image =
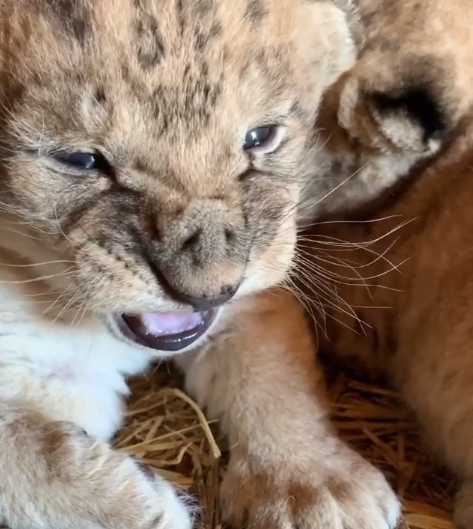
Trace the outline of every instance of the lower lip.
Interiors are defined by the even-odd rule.
[[[146,329],[140,323],[139,316],[127,315],[118,315],[114,316],[114,320],[119,330],[125,337],[143,347],[153,350],[168,352],[179,352],[189,347],[206,334],[214,321],[217,313],[214,309],[202,314],[202,320],[196,327],[176,334],[163,335],[157,336],[146,332]]]

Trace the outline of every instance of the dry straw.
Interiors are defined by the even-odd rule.
[[[455,484],[435,467],[423,449],[413,420],[401,405],[395,392],[388,389],[360,383],[340,374],[330,385],[334,421],[342,437],[366,457],[385,472],[404,502],[405,516],[402,529],[454,529],[451,520],[451,499]],[[118,449],[137,455],[178,486],[198,496],[203,506],[199,529],[226,529],[221,520],[218,501],[219,482],[225,470],[225,452],[219,442],[217,425],[209,423],[197,405],[179,389],[179,380],[172,374],[158,371],[150,378],[133,381],[133,394],[129,404],[126,423],[113,442]]]

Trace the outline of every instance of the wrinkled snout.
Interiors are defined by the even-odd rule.
[[[188,304],[198,311],[205,311],[223,304],[230,300],[236,293],[243,278],[249,252],[250,238],[246,232],[243,211],[231,209],[220,200],[195,200],[183,211],[179,211],[173,215],[157,219],[158,247],[153,257],[153,262],[164,288],[171,297],[178,301]]]

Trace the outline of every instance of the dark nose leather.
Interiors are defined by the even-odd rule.
[[[226,303],[231,300],[236,293],[238,289],[238,287],[227,286],[227,287],[222,288],[222,292],[219,296],[211,298],[207,297],[194,297],[179,293],[176,297],[181,301],[189,305],[196,311],[206,311],[220,306]]]

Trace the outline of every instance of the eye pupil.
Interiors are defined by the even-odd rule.
[[[270,138],[272,134],[272,127],[257,127],[247,132],[244,142],[244,150],[252,149],[260,146],[267,142]]]
[[[76,152],[77,153],[63,154],[56,154],[55,157],[56,160],[64,164],[83,169],[88,170],[93,170],[98,168],[99,162],[98,156],[94,153]]]

